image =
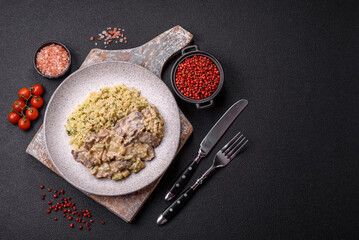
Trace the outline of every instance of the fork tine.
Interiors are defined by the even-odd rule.
[[[224,153],[224,155],[227,155],[230,151],[231,153],[236,146],[237,146],[238,142],[242,139],[243,135],[242,133],[228,148]]]
[[[241,144],[246,138],[247,137],[243,137],[239,142],[237,141],[234,143],[230,151],[229,151],[224,154],[228,157],[232,155],[238,148]]]
[[[241,132],[239,132],[221,149],[222,152],[226,151],[228,147],[232,145],[233,141],[234,143],[237,137]]]
[[[235,152],[231,155],[230,155],[229,159],[230,157],[230,160],[234,159],[246,144],[247,144],[248,140],[246,140]],[[241,141],[242,143],[245,138]],[[238,145],[240,145],[239,143]]]

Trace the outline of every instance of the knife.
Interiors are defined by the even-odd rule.
[[[244,109],[247,106],[248,102],[246,99],[242,99],[233,104],[223,115],[212,128],[201,142],[197,157],[187,167],[178,178],[173,185],[166,195],[164,199],[168,201],[173,199],[180,191],[185,185],[193,174],[194,171],[198,165],[201,159],[207,156],[207,155],[219,140],[229,127],[236,118]]]

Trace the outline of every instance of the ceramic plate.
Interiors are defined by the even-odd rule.
[[[91,65],[87,67],[80,69],[69,76],[61,83],[52,96],[47,107],[44,120],[45,140],[51,161],[61,175],[74,186],[79,189],[88,193],[111,196],[128,194],[141,189],[158,179],[168,168],[174,157],[179,143],[180,135],[180,123],[179,110],[175,100],[170,91],[160,78],[148,70],[137,65],[126,62],[104,62]],[[71,154],[72,147],[69,143],[69,137],[66,133],[64,126],[68,115],[76,108],[77,104],[81,103],[91,91],[99,91],[100,88],[107,86],[112,86],[118,84],[124,84],[128,87],[133,87],[141,91],[141,95],[147,98],[148,101],[156,106],[163,117],[165,121],[165,135],[161,143],[155,150],[156,156],[152,161],[146,162],[146,167],[137,174],[132,174],[127,178],[123,180],[117,181],[106,179],[97,179],[89,173],[86,167],[74,160]]]

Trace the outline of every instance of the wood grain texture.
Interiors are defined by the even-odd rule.
[[[192,41],[193,35],[179,26],[176,26],[143,45],[136,48],[121,50],[112,50],[92,49],[81,66],[82,67],[95,63],[105,61],[126,61],[137,64],[146,68],[160,77],[163,66],[170,58],[182,48],[186,46]],[[131,222],[160,181],[161,177],[158,180],[146,187],[134,193],[126,195],[112,197],[84,193],[103,205],[112,212],[127,222]],[[58,174],[51,162],[44,141],[44,131],[42,125],[32,140],[26,150],[26,152],[34,157],[54,172]],[[194,130],[191,124],[180,110],[181,126],[181,137],[178,151],[180,150]]]

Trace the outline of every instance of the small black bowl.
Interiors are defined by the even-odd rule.
[[[33,64],[36,71],[42,76],[46,78],[53,79],[55,79],[63,76],[69,71],[71,64],[71,56],[70,52],[67,47],[63,44],[57,41],[47,41],[49,42],[42,43],[37,49],[34,56],[33,60]],[[67,52],[69,56],[69,63],[67,67],[61,74],[54,76],[49,76],[44,74],[37,68],[36,64],[36,60],[38,52],[44,47],[52,44],[56,44],[62,46]]]
[[[214,105],[214,101],[213,100],[218,94],[221,90],[223,86],[224,80],[224,72],[222,67],[218,60],[212,55],[206,52],[200,51],[196,45],[192,45],[182,49],[180,58],[176,61],[171,71],[171,83],[174,90],[178,97],[187,102],[196,104],[197,109],[202,109],[210,107]],[[210,59],[216,65],[220,75],[220,80],[218,85],[215,91],[211,95],[206,98],[205,98],[198,100],[192,99],[185,96],[179,91],[175,82],[176,76],[176,72],[179,65],[181,63],[186,59],[190,57],[193,57],[194,55],[198,55],[206,57]]]

